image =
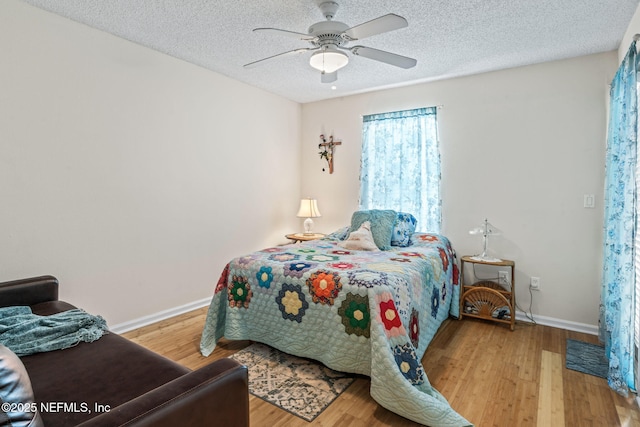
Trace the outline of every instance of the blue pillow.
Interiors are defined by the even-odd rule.
[[[398,212],[396,218],[393,229],[391,241],[391,246],[406,247],[411,244],[411,238],[415,232],[417,223],[416,219],[413,215],[408,213]]]
[[[361,224],[368,220],[371,224],[371,232],[377,247],[381,250],[387,250],[391,249],[391,240],[393,229],[397,214],[396,211],[390,210],[365,210],[354,212],[352,216],[350,232],[356,231],[360,228]]]
[[[349,233],[350,228],[349,226],[345,226],[337,230],[326,236],[326,239],[333,240],[339,240],[341,241],[346,239]]]

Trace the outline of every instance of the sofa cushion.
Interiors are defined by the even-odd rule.
[[[114,333],[107,333],[98,340],[91,343],[80,342],[77,346],[66,349],[24,356],[22,360],[31,379],[35,398],[39,402],[64,402],[75,406],[78,410],[41,412],[42,417],[47,427],[76,425],[98,415],[107,408],[112,409],[191,371],[168,359]],[[50,314],[75,307],[60,300],[32,305],[32,312],[42,315]],[[83,402],[92,412],[83,411]]]
[[[30,379],[24,366],[19,358],[8,348],[1,344],[0,345],[0,425],[7,425],[15,427],[25,426],[34,427],[38,427],[43,425],[38,409],[38,405],[34,401],[34,397]]]
[[[71,348],[26,356],[22,360],[31,378],[35,397],[38,402],[64,402],[77,406],[78,410],[55,412],[42,412],[42,417],[47,427],[75,425],[99,415],[101,410],[112,409],[130,400],[185,374],[190,370],[168,359],[113,333],[109,333],[93,343],[81,343]],[[83,411],[83,402],[92,412]]]
[[[64,301],[54,300],[56,301],[49,301],[31,305],[32,312],[41,316],[45,316],[77,308],[77,307]]]

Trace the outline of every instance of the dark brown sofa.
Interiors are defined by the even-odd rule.
[[[192,371],[112,332],[91,343],[83,342],[71,348],[25,356],[20,358],[26,369],[33,388],[35,402],[47,410],[39,411],[46,427],[83,425],[88,426],[249,426],[248,383],[247,368],[230,359],[221,359],[197,370]],[[76,307],[58,300],[58,280],[51,275],[0,283],[0,307],[28,305],[35,314],[48,315]]]

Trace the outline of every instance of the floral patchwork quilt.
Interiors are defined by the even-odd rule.
[[[448,239],[442,235],[414,233],[409,247],[394,247],[387,251],[366,251],[346,250],[338,245],[338,241],[330,238],[269,248],[232,260],[225,268],[216,286],[201,339],[201,353],[206,356],[211,354],[222,335],[231,340],[251,340],[263,343],[293,355],[315,359],[335,370],[367,375],[371,378],[370,394],[382,406],[411,420],[431,426],[466,426],[471,424],[452,409],[444,397],[430,385],[421,361],[426,349],[442,322],[449,316],[458,317],[460,292],[458,270],[453,250]]]

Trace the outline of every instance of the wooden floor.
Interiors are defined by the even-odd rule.
[[[565,369],[566,338],[597,343],[597,337],[550,327],[518,322],[513,333],[508,327],[480,320],[467,319],[446,321],[430,345],[422,361],[431,384],[444,395],[455,410],[477,426],[539,426],[544,427],[573,426],[640,426],[640,411],[631,398],[625,399],[609,389],[604,379]],[[369,395],[369,379],[361,376],[311,424],[255,397],[250,396],[250,418],[252,427],[301,426],[414,426],[418,425],[379,406]],[[209,358],[204,358],[199,352],[199,343],[206,313],[205,307],[122,335],[185,366],[194,369],[230,355],[249,345],[248,341],[227,341],[223,339]]]

